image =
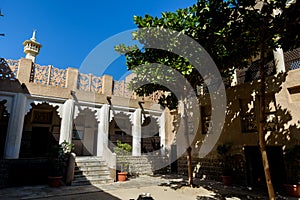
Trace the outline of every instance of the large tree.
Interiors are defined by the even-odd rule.
[[[180,9],[175,12],[163,12],[161,17],[153,17],[149,15],[142,16],[134,16],[134,22],[138,28],[156,27],[172,29],[190,37],[202,45],[212,58],[223,76],[230,76],[233,69],[246,67],[251,59],[260,56],[260,62],[261,88],[260,119],[259,134],[260,144],[270,198],[274,198],[274,194],[268,168],[268,162],[265,149],[265,132],[264,128],[265,124],[264,108],[265,80],[265,64],[272,54],[272,51],[279,47],[288,50],[299,46],[299,27],[299,2],[293,2],[288,7],[285,1],[268,1],[266,0],[258,2],[253,0],[199,0],[196,4],[188,8]],[[187,94],[190,91],[185,91],[187,83],[195,92],[198,86],[202,84],[204,79],[195,67],[185,58],[168,51],[158,49],[148,48],[127,47],[123,45],[119,45],[115,49],[121,53],[125,53],[128,69],[133,71],[137,75],[132,82],[132,87],[137,88],[133,85],[139,85],[150,75],[159,77],[165,81],[176,82],[169,73],[162,72],[154,68],[146,68],[141,66],[153,63],[157,63],[171,67],[185,77],[186,83],[178,88]],[[136,91],[139,94],[150,94],[157,90],[168,91],[171,89],[157,83],[160,81],[154,81],[153,83],[140,86]],[[182,101],[184,105],[185,100],[172,94],[161,98],[160,103],[172,108],[177,107],[178,100]],[[149,42],[148,34],[138,32],[133,33],[133,38],[137,40],[146,47]],[[188,172],[190,183],[192,185],[191,156],[191,148],[187,146]],[[188,107],[184,106],[184,114]],[[276,10],[282,11],[274,14]],[[182,45],[175,42],[174,45]]]

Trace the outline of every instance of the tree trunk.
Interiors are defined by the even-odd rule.
[[[188,183],[191,187],[193,186],[193,182],[192,165],[192,158],[191,154],[192,148],[190,147],[188,131],[188,121],[187,110],[186,103],[185,101],[183,106],[184,108],[184,114],[183,118],[184,122],[184,131],[186,142],[187,147],[186,152],[187,163],[188,171]]]
[[[193,180],[192,167],[192,161],[191,152],[192,148],[190,147],[188,147],[186,151],[187,155],[187,159],[188,173],[188,183],[192,188],[193,184]]]
[[[266,82],[264,60],[265,47],[264,40],[262,40],[260,51],[260,74],[261,78],[260,89],[260,99],[259,104],[260,108],[259,111],[259,127],[258,131],[259,135],[259,142],[262,159],[266,182],[268,190],[269,198],[270,200],[274,200],[275,196],[273,187],[271,179],[271,175],[270,172],[268,159],[266,150],[265,129],[265,102]],[[264,29],[262,29],[262,33],[264,36]]]
[[[190,145],[189,137],[188,122],[187,102],[187,94],[186,87],[184,87],[184,98],[182,101],[183,105],[182,106],[182,117],[184,121],[184,132],[186,143],[186,148],[187,146],[186,153],[187,162],[188,172],[188,183],[191,187],[193,186],[193,182],[192,165],[192,158],[191,153],[192,149]]]

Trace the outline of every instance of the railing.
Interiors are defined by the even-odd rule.
[[[116,169],[116,154],[112,152],[111,151],[107,146],[103,144],[103,154],[102,156],[104,161],[105,159],[106,163],[110,169]]]
[[[238,83],[250,82],[251,81],[260,79],[259,68],[259,61],[255,61],[245,70],[239,70],[238,75]],[[284,55],[284,59],[285,63],[286,71],[293,70],[300,68],[300,48],[298,48],[291,51],[285,52]],[[275,66],[273,60],[265,65],[266,69],[266,75],[269,76],[274,75],[276,72]]]
[[[245,77],[244,82],[249,82],[251,81],[260,79],[259,66],[259,60],[254,62],[249,66],[249,67],[245,73]],[[275,75],[276,71],[275,66],[273,62],[270,62],[265,65],[266,72],[266,76],[268,76]]]
[[[287,71],[290,70],[292,70],[300,68],[300,48],[298,48],[291,51],[287,52],[284,54],[285,66]]]
[[[126,98],[136,99],[137,97],[136,93],[135,93],[132,91],[128,89],[128,83],[127,83],[123,80],[119,80],[121,81],[113,81],[113,95],[117,96],[128,97]]]
[[[79,73],[78,76],[78,80],[77,85],[78,83],[78,89],[81,90],[85,91],[98,93],[102,93],[102,77],[98,77],[91,74],[85,74]]]
[[[62,69],[55,68],[52,66],[51,65],[47,66],[41,66],[37,64],[33,64],[32,68],[33,78],[31,81],[37,84],[47,85],[52,86],[57,86],[65,88],[66,86],[66,70]]]
[[[113,95],[120,96],[124,96],[125,94],[125,90],[126,86],[125,85],[125,81],[123,80],[119,81],[113,81]]]

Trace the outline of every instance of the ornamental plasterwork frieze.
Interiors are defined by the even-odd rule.
[[[66,77],[67,71],[62,69],[55,68],[51,66],[48,67],[51,67],[51,71],[49,85],[54,86],[66,87]]]
[[[11,113],[12,109],[13,98],[10,96],[0,96],[0,101],[6,100],[5,107],[6,105],[6,111],[9,113]]]
[[[98,119],[98,114],[96,113],[100,111],[100,109],[92,106],[84,105],[75,105],[74,115],[73,119],[75,120],[78,116],[80,112],[85,110],[86,109],[87,109],[93,112],[96,120],[97,120],[99,123],[100,119]]]
[[[112,118],[118,117],[116,116],[122,114],[126,116],[127,116],[131,123],[132,124],[133,124],[133,120],[132,119],[133,113],[128,110],[128,111],[121,110],[115,109],[110,109],[110,122],[114,119]]]
[[[162,115],[158,116],[159,115],[142,114],[142,126],[144,123],[146,118],[150,117],[150,121],[152,121],[149,123],[155,123],[160,129],[162,126],[163,123],[164,125],[164,116],[162,112]]]
[[[137,97],[136,93],[128,89],[128,84],[123,80],[119,80],[121,81],[113,81],[113,95],[118,96],[134,99],[138,98]]]
[[[114,81],[113,84],[114,84],[113,87],[113,95],[118,96],[124,96],[125,92],[125,81],[123,80],[119,81]]]
[[[44,101],[29,99],[27,99],[25,111],[25,115],[32,109],[32,105],[36,105],[37,107],[37,105],[45,103],[48,104],[54,108],[58,108],[56,110],[60,118],[62,118],[62,114],[63,104],[50,102],[48,101]]]
[[[85,74],[79,73],[78,76],[78,86],[77,86],[79,90],[81,90],[91,92],[102,93],[102,77],[98,77],[91,74]]]
[[[29,82],[45,86],[55,86],[65,88],[67,87],[67,79],[68,69],[62,69],[56,68],[51,65],[46,66],[42,66],[33,62],[30,74]],[[103,86],[103,76],[96,76],[92,74],[88,74],[78,73],[77,85],[77,89],[79,90],[96,93],[103,94],[104,89]],[[0,59],[0,79],[13,80],[17,80],[17,74],[19,67],[19,61],[14,60],[10,60]],[[112,93],[114,96],[118,96],[133,99],[137,99],[137,94],[133,91],[128,88],[128,83],[124,80],[117,81],[115,80],[111,83],[107,83],[110,88],[112,83]],[[152,94],[144,98],[144,100],[157,102],[163,93],[159,91]]]
[[[48,66],[41,66],[37,64],[34,64],[33,67],[34,78],[33,81],[34,83],[39,84],[53,86],[57,86],[65,88],[66,86],[66,77],[67,73],[66,70],[56,68],[50,65]]]

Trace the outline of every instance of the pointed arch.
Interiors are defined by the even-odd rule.
[[[38,105],[41,104],[47,104],[51,106],[56,109],[57,113],[60,118],[62,118],[62,108],[63,104],[59,103],[55,103],[47,101],[34,100],[30,99],[28,101],[27,99],[26,108],[26,114],[31,111],[33,107]]]
[[[59,106],[50,105],[50,103],[45,101],[32,101],[27,108],[30,107],[29,111],[25,114],[24,125],[22,135],[21,145],[20,152],[20,157],[42,157],[47,156],[48,151],[54,144],[58,144],[60,134],[60,130],[61,119],[57,111]]]
[[[79,110],[77,105],[77,112],[76,117],[74,120],[72,143],[74,144],[74,148],[76,155],[81,156],[86,156],[95,155],[97,150],[97,137],[98,127],[97,112],[95,109],[85,106],[81,106]]]
[[[112,151],[116,145],[118,140],[122,142],[122,143],[126,143],[132,145],[132,125],[133,127],[132,120],[132,113],[116,110],[112,111],[111,109],[111,115],[109,129],[109,138],[110,144],[109,142],[109,147]]]
[[[141,153],[146,153],[155,151],[160,149],[160,142],[159,129],[160,131],[159,123],[159,119],[156,117],[149,115],[145,115],[142,125],[141,130],[142,136],[141,145]]]
[[[8,113],[11,113],[12,109],[13,97],[11,96],[0,96],[0,101],[6,101],[5,104],[7,106],[5,106]]]

